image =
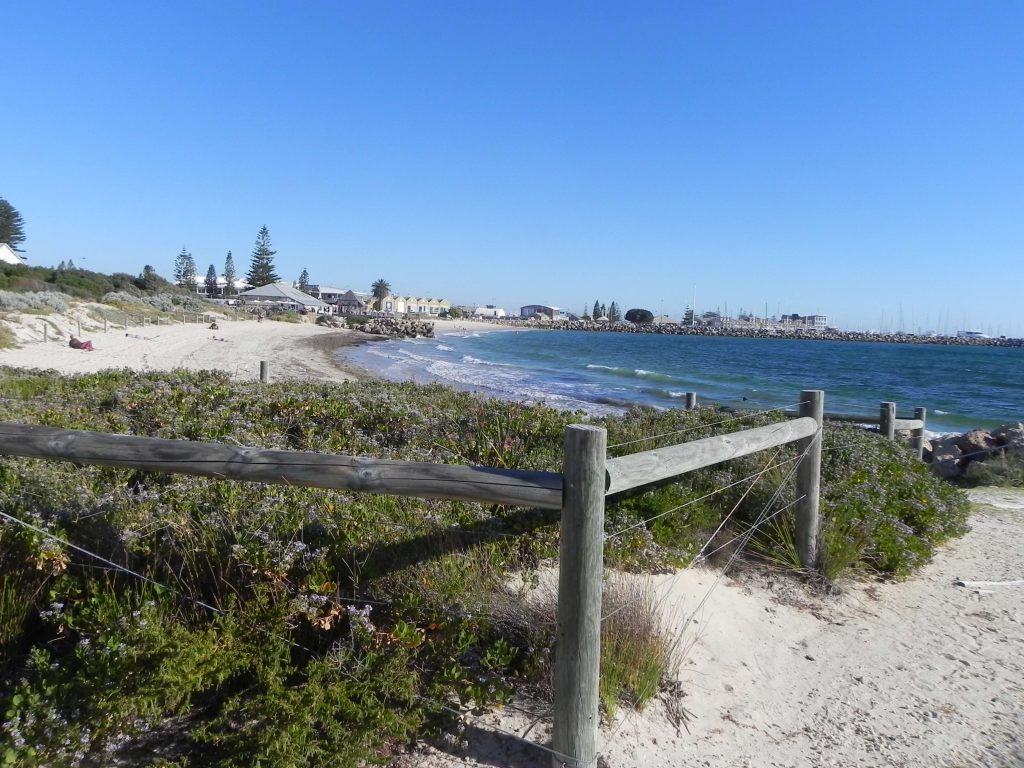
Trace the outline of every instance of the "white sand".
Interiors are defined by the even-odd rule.
[[[789,578],[750,574],[720,582],[681,639],[685,660],[679,679],[683,697],[674,702],[690,712],[688,724],[675,727],[668,696],[663,696],[640,715],[623,716],[602,731],[603,755],[611,768],[697,766],[713,768],[827,766],[1007,767],[1024,765],[1024,586],[1011,583],[1024,578],[1024,491],[975,491],[971,533],[943,549],[929,566],[906,582],[849,584],[838,598],[815,598]],[[499,733],[497,727],[549,745],[549,725],[510,710],[467,720],[468,748],[449,754],[428,748],[400,760],[402,767],[481,766],[551,767],[550,756]],[[674,577],[656,577],[667,615],[678,624],[698,606],[718,574],[697,569]],[[956,585],[957,581],[1011,582],[977,589]]]
[[[210,330],[206,324],[175,322],[171,324],[106,328],[87,316],[84,305],[66,315],[49,315],[44,318],[30,315],[12,315],[5,320],[19,340],[20,348],[0,350],[0,365],[28,368],[54,369],[63,374],[87,373],[107,369],[129,368],[141,371],[163,371],[176,369],[224,371],[239,380],[259,378],[260,361],[268,361],[271,381],[294,379],[333,381],[361,379],[367,375],[331,355],[335,349],[364,341],[371,337],[352,331],[326,328],[311,323],[218,319],[218,330]],[[469,321],[450,321],[437,323],[437,332],[508,330],[485,322]],[[73,350],[67,343],[71,333],[77,333],[80,322],[82,339],[93,341],[94,351]],[[43,323],[48,323],[47,343],[43,342]]]

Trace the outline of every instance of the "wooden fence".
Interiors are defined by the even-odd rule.
[[[794,420],[610,459],[606,458],[606,429],[574,424],[565,429],[562,473],[397,461],[101,433],[0,422],[0,454],[218,478],[405,496],[467,500],[561,510],[560,559],[554,680],[553,766],[594,767],[598,756],[600,646],[605,498],[732,459],[794,442],[803,454],[796,473],[797,496],[796,539],[801,561],[807,569],[818,567],[818,506],[824,393],[816,389],[801,392],[798,416]]]

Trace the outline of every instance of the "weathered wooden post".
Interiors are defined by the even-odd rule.
[[[103,329],[106,334],[108,330],[108,324],[106,316],[104,316],[103,321],[104,325]]]
[[[686,400],[686,409],[691,410],[695,408],[697,403],[697,392],[687,392],[685,396]]]
[[[914,411],[914,419],[920,420],[921,426],[913,430],[911,434],[911,447],[915,454],[920,461],[923,457],[923,449],[925,437],[925,433],[927,409],[923,407],[916,407]]]
[[[81,321],[77,319],[77,333],[76,335],[80,338],[82,334],[81,329]]]
[[[801,417],[809,416],[817,421],[818,429],[815,434],[797,441],[796,446],[801,453],[806,452],[797,469],[796,545],[802,566],[807,569],[817,569],[819,565],[819,551],[818,536],[820,528],[819,513],[820,480],[822,437],[824,406],[824,392],[820,390],[805,390],[800,393],[799,413]]]
[[[605,469],[607,434],[605,429],[587,425],[570,425],[565,429],[563,468],[563,501],[560,535],[560,557],[554,676],[553,767],[593,768],[598,756],[600,645],[603,566],[604,511],[607,474]]]
[[[890,441],[895,439],[895,429],[896,407],[895,402],[882,402],[880,405],[880,434]]]
[[[260,361],[260,382],[266,384],[269,380],[269,365],[267,361]]]
[[[43,323],[43,341],[44,343],[48,343],[48,325],[45,323]]]

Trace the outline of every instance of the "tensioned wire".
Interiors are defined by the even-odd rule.
[[[749,542],[757,528],[782,511],[792,505],[792,503],[770,515],[768,511],[778,498],[786,484],[791,478],[801,462],[808,454],[815,440],[819,439],[820,431],[800,455],[797,461],[780,483],[748,531],[743,534],[740,544],[720,571],[703,597],[696,607],[676,631],[681,634],[707,602],[725,574],[739,556]],[[631,710],[606,739],[606,743],[613,741],[622,728],[636,716],[635,710]],[[676,574],[673,579],[677,579],[680,574]]]
[[[196,605],[219,615],[227,615],[225,611],[189,595],[175,588],[168,586],[68,541],[46,530],[0,510],[0,516],[50,539],[62,545],[96,560],[118,571],[134,577],[157,588],[168,592]],[[498,726],[489,723],[488,727],[516,740],[546,752],[557,758],[564,765],[567,760],[576,760],[571,757]],[[437,700],[427,698],[421,694],[415,694],[419,700],[455,715],[461,720],[470,713],[456,710]],[[270,631],[257,628],[257,630],[315,656],[320,654],[287,637]],[[366,603],[374,603],[374,601],[353,600],[348,602],[345,598],[337,598],[343,602]],[[378,601],[377,605],[387,605]]]
[[[775,412],[791,410],[793,406],[783,406],[759,411],[754,411],[718,421],[686,427],[681,429],[644,437],[607,446],[607,450],[633,445],[639,443],[682,434],[714,426],[731,423]],[[803,401],[798,404],[802,405],[809,401]]]
[[[605,540],[611,539],[636,528],[643,526],[660,518],[674,513],[689,506],[705,500],[736,486],[751,480],[756,480],[773,469],[795,461],[800,461],[798,456],[775,463],[771,463],[759,471],[709,492],[697,498],[690,500],[671,509],[664,511],[644,520],[637,522],[617,531],[604,536]]]
[[[714,539],[726,524],[733,514],[757,483],[760,478],[770,467],[766,466],[761,472],[749,476],[743,480],[751,479],[751,483],[744,491],[740,498],[720,523],[716,529],[691,560],[680,572],[688,571],[702,556],[703,551]],[[624,602],[620,607],[601,617],[602,622],[606,621],[629,607],[630,603]],[[683,504],[659,516],[677,511],[688,505]]]

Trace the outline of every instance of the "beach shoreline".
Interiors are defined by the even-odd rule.
[[[380,379],[375,373],[344,358],[343,350],[389,338],[351,330],[326,327],[310,322],[292,323],[276,321],[257,322],[218,318],[216,330],[203,323],[152,324],[125,328],[108,325],[106,332],[88,313],[88,306],[82,305],[67,313],[44,316],[13,314],[4,319],[20,346],[0,351],[0,365],[26,369],[54,370],[63,375],[94,373],[102,370],[129,368],[136,371],[213,370],[224,372],[237,381],[259,379],[261,360],[268,364],[270,381],[301,380],[339,383]],[[435,322],[435,333],[494,331],[511,330],[483,322],[455,320]],[[72,349],[67,342],[73,334],[92,342],[93,350]]]

